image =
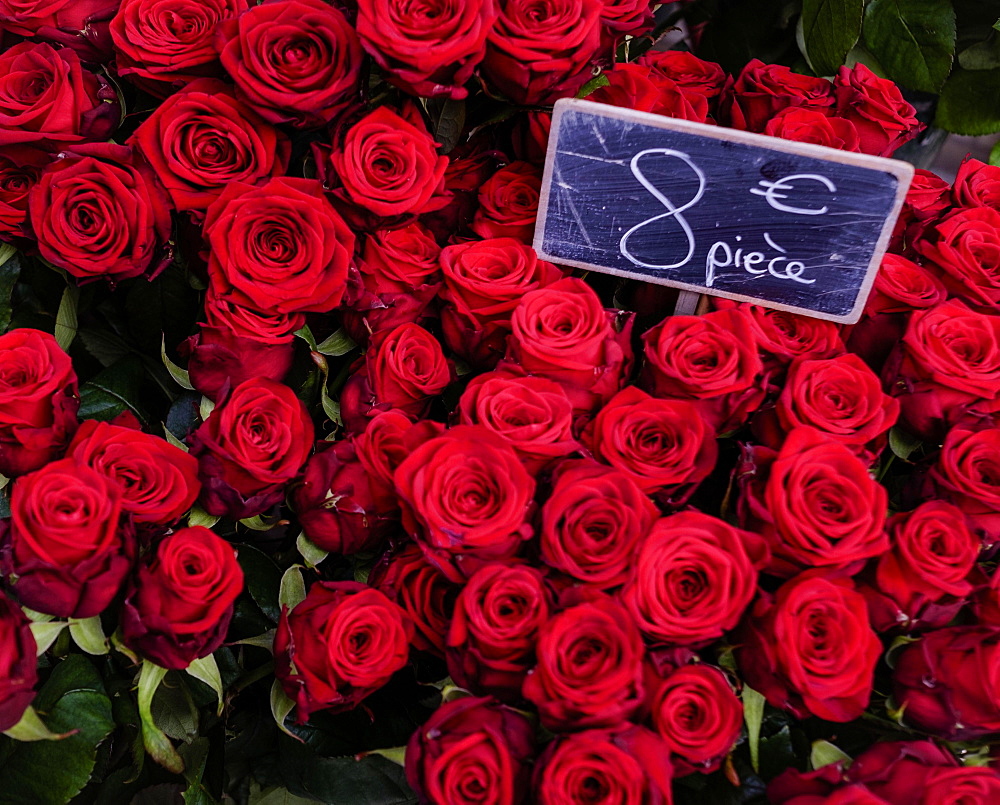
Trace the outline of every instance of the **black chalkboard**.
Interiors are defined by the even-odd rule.
[[[914,171],[907,163],[845,152],[579,100],[559,100],[555,107],[534,244],[543,259],[848,323],[858,320]]]

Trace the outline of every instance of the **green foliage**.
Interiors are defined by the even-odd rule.
[[[935,124],[951,132],[968,135],[985,135],[1000,131],[1000,70],[967,70],[959,68],[952,73],[941,92]]]
[[[876,56],[890,78],[906,87],[932,93],[939,92],[953,64],[956,45],[956,16],[950,0],[872,0],[865,11],[864,38],[868,49]]]
[[[860,37],[865,9],[863,0],[802,0],[802,38],[806,49],[804,54],[815,72],[821,75],[832,75],[843,64],[848,53],[855,45]]]

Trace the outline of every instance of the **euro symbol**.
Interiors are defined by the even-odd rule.
[[[831,192],[836,192],[836,187],[833,182],[824,176],[812,174],[798,174],[785,177],[775,182],[764,180],[759,181],[760,188],[751,188],[750,193],[763,196],[770,206],[779,211],[802,215],[824,215],[828,210],[827,205],[817,209],[802,208],[784,204],[778,200],[788,198],[787,193],[780,191],[789,191],[797,189],[791,184],[796,180],[820,182]]]

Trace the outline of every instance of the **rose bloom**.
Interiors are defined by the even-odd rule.
[[[649,0],[603,0],[603,10],[601,15],[602,33],[606,45],[612,47],[626,36],[633,36],[641,34],[652,27],[654,3]]]
[[[26,328],[16,328],[0,336],[0,474],[13,477],[38,469],[59,455],[78,427],[77,414],[79,399],[77,380],[70,358],[60,347],[53,336],[42,331]]]
[[[860,150],[860,143],[857,130],[849,120],[828,115],[818,110],[796,107],[786,107],[766,123],[763,134],[799,142],[811,143],[846,151],[856,152]]]
[[[1000,428],[988,428],[976,431],[955,427],[947,435],[936,463],[931,468],[928,479],[935,496],[951,502],[962,511],[976,530],[983,535],[987,546],[992,545],[1000,536]]]
[[[288,696],[296,703],[296,715],[299,723],[305,723],[312,712],[319,710],[338,712],[353,709],[366,697],[386,684],[394,674],[407,664],[413,627],[403,610],[377,590],[356,582],[321,582],[314,583],[305,598],[291,610],[283,606],[274,642],[275,674]]]
[[[534,727],[524,715],[489,698],[465,697],[443,704],[411,737],[405,753],[405,770],[407,782],[425,805],[440,803],[459,805],[488,802],[492,805],[516,805],[524,801],[529,790],[530,764],[535,752]]]
[[[541,171],[529,162],[514,161],[497,172],[479,188],[478,199],[479,207],[470,228],[481,238],[510,237],[530,245],[533,237],[541,187]]]
[[[29,236],[25,226],[28,210],[28,200],[30,191],[40,176],[43,168],[53,159],[52,155],[40,149],[28,146],[7,146],[0,154],[0,241],[12,242]]]
[[[464,86],[485,54],[486,40],[498,13],[495,0],[441,0],[415,7],[399,0],[359,0],[357,28],[365,49],[384,72],[389,82],[410,94],[425,97],[446,96],[453,99],[464,99],[469,94]]]
[[[100,63],[108,61],[112,54],[112,43],[109,30],[109,21],[118,9],[119,0],[0,0],[0,25],[6,32],[29,38],[36,38],[73,49],[85,62]]]
[[[956,204],[965,207],[987,207],[1000,211],[1000,167],[984,163],[968,156],[959,167],[955,181],[951,191]]]
[[[958,209],[945,216],[924,234],[924,238],[917,242],[915,248],[940,270],[942,279],[952,295],[961,297],[973,305],[1000,312],[1000,212],[989,207],[982,206],[969,209]]]
[[[788,366],[797,358],[821,359],[843,354],[845,350],[838,326],[832,322],[759,306],[739,304],[749,317],[751,333],[763,363],[764,371],[772,384],[779,384]],[[719,299],[720,307],[733,304]]]
[[[0,731],[8,730],[19,722],[35,696],[34,687],[37,682],[36,642],[30,628],[30,622],[16,603],[5,595],[0,594]]]
[[[669,79],[690,95],[713,99],[720,95],[726,83],[726,74],[719,64],[701,59],[689,52],[677,50],[660,51],[655,49],[649,49],[637,60],[638,64],[651,68],[654,73]]]
[[[603,74],[607,79],[608,83],[596,89],[587,99],[592,101],[698,122],[707,122],[709,115],[709,103],[705,97],[690,90],[686,90],[671,79],[660,74],[650,67],[637,64],[619,63]]]
[[[836,115],[852,123],[858,132],[861,152],[884,157],[891,156],[896,149],[917,135],[924,126],[916,119],[914,107],[904,100],[897,85],[891,80],[878,77],[862,63],[858,62],[853,67],[841,66],[833,81],[836,100]]]
[[[420,420],[415,423],[399,411],[389,410],[375,414],[370,421],[368,427],[354,438],[354,444],[358,459],[369,475],[371,489],[377,505],[383,509],[398,508],[394,477],[396,470],[417,447],[430,439],[440,435],[445,429],[444,425],[430,420]]]
[[[772,706],[786,710],[799,719],[812,715],[841,724],[859,718],[868,705],[872,690],[874,669],[882,653],[882,644],[870,627],[864,598],[854,588],[850,579],[824,576],[817,571],[810,571],[785,582],[773,596],[764,592],[748,613],[737,639],[736,660],[748,685],[761,692]]]
[[[198,526],[176,530],[159,543],[151,560],[141,565],[124,603],[122,618],[123,640],[126,645],[163,668],[183,669],[196,659],[208,656],[222,645],[233,611],[233,606],[243,587],[243,574],[232,545],[206,528]]]
[[[752,59],[743,69],[732,85],[727,88],[721,108],[724,117],[732,128],[755,132],[763,132],[768,122],[784,108],[797,107],[831,113],[834,102],[833,87],[827,79],[794,73],[786,66],[775,64],[766,64],[758,59]]]
[[[430,231],[421,224],[415,222],[398,229],[374,231],[365,239],[362,258],[359,265],[367,289],[375,294],[408,293],[426,285],[438,283],[440,276],[439,258],[441,250]]]
[[[901,252],[905,250],[909,253],[914,242],[918,240],[929,225],[935,221],[951,204],[952,186],[930,171],[922,169],[916,169],[894,229],[890,247],[891,251]]]
[[[363,55],[357,35],[345,15],[337,8],[319,0],[271,0],[225,18],[219,23],[215,43],[221,63],[235,83],[238,96],[257,111],[263,118],[273,123],[289,123],[300,128],[318,128],[330,123],[357,100]]]

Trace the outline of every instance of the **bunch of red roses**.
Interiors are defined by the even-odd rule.
[[[683,51],[653,52],[615,64],[615,46],[650,29],[652,4],[635,0],[0,0],[0,239],[63,273],[71,284],[109,295],[182,262],[205,294],[198,331],[177,347],[202,417],[172,442],[143,431],[139,419],[79,420],[80,391],[71,359],[51,334],[17,327],[0,337],[0,472],[9,479],[9,515],[0,519],[0,729],[14,727],[38,682],[31,619],[104,617],[130,657],[175,670],[210,655],[225,643],[244,576],[232,545],[203,524],[286,517],[315,561],[301,600],[285,601],[273,641],[276,677],[301,723],[317,712],[362,708],[367,698],[418,657],[449,676],[447,701],[412,735],[406,752],[406,780],[425,802],[671,802],[672,780],[692,772],[736,774],[730,754],[743,735],[743,690],[800,719],[852,722],[886,701],[873,693],[879,672],[892,682],[890,705],[911,729],[948,741],[991,740],[1000,737],[1000,576],[991,563],[1000,536],[1000,169],[969,161],[953,186],[919,171],[862,319],[850,328],[752,306],[720,304],[703,316],[669,316],[639,334],[633,313],[607,305],[593,283],[538,258],[530,246],[550,112],[511,108],[494,120],[451,121],[465,134],[445,153],[430,110],[479,97],[539,108],[594,83],[590,100],[886,157],[921,127],[896,86],[859,64],[828,79],[752,61],[738,76]],[[778,803],[938,803],[995,800],[1000,774],[964,765],[933,741],[878,743],[847,764],[782,773],[768,794]],[[322,384],[319,405],[290,381],[304,342]],[[337,560],[353,556],[364,572],[347,581]],[[312,335],[333,333],[342,349],[323,349]],[[329,357],[351,354],[332,384]]]

